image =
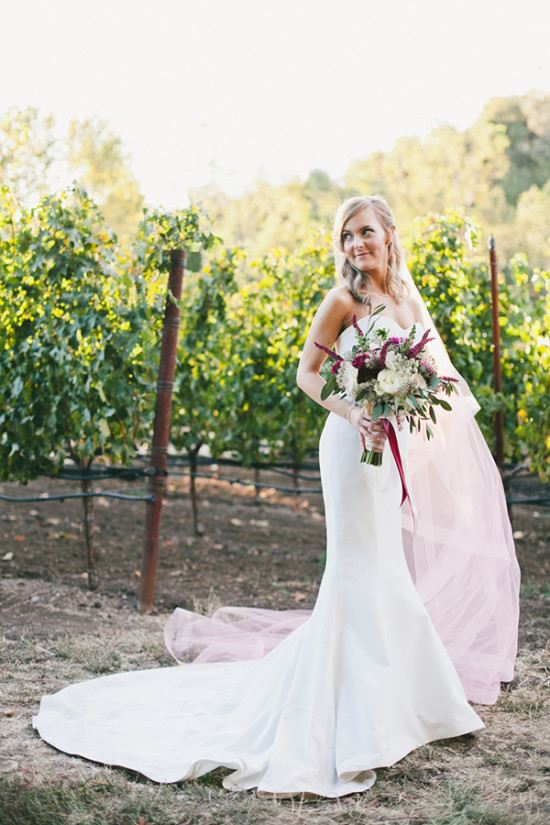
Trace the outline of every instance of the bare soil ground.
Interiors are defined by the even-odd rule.
[[[96,500],[96,538],[100,551],[101,587],[95,592],[87,591],[80,501],[0,504],[0,825],[193,825],[197,823],[323,823],[408,823],[412,825],[541,825],[550,821],[550,509],[514,507],[514,527],[523,579],[520,649],[516,678],[494,707],[476,708],[488,726],[479,735],[431,744],[418,750],[392,768],[379,771],[376,786],[366,794],[331,801],[274,803],[245,793],[231,794],[221,788],[221,770],[197,782],[161,787],[127,771],[102,767],[56,752],[39,739],[29,724],[41,697],[69,683],[105,673],[172,664],[163,646],[162,627],[175,605],[207,611],[218,604],[244,604],[280,608],[313,606],[323,568],[325,538],[322,498],[318,493],[299,496],[266,489],[257,498],[252,489],[217,481],[200,481],[200,505],[204,534],[194,537],[186,482],[171,479],[164,511],[154,614],[142,617],[135,611],[145,504],[104,499]],[[39,480],[24,488],[4,483],[0,492],[17,496],[75,491],[68,482]],[[264,474],[261,481],[280,485],[281,477]],[[104,482],[102,490],[120,489],[120,482]]]

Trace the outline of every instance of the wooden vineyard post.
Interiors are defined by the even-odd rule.
[[[185,250],[171,250],[171,265],[165,311],[156,399],[153,437],[151,453],[148,490],[155,498],[146,502],[146,512],[138,606],[141,613],[151,613],[153,605],[163,500],[166,486],[167,451],[169,439],[172,398],[180,317],[179,305],[172,300],[172,296],[177,300],[181,299],[183,276],[186,260]]]
[[[489,251],[491,283],[491,313],[492,323],[493,357],[494,385],[495,392],[502,393],[501,352],[499,313],[498,270],[494,239],[492,236]],[[495,433],[496,437],[495,452],[495,459],[502,476],[504,472],[504,434],[503,407],[502,400],[495,414]]]

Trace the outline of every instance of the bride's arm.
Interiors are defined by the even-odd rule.
[[[341,287],[330,291],[321,304],[313,320],[304,345],[297,372],[297,384],[307,395],[324,408],[339,415],[349,421],[359,433],[364,449],[366,437],[372,441],[373,436],[385,438],[381,425],[373,424],[364,410],[351,404],[340,396],[332,394],[325,400],[321,399],[321,392],[326,381],[318,374],[327,357],[324,351],[315,346],[315,342],[332,349],[341,330],[350,325],[354,312],[353,299],[346,289]]]
[[[304,345],[297,372],[297,385],[317,403],[329,410],[348,419],[350,411],[350,404],[340,397],[333,395],[324,400],[321,399],[321,391],[326,381],[319,374],[320,369],[327,357],[326,353],[317,347],[315,342],[332,349],[342,328],[347,326],[346,322],[349,311],[349,303],[338,287],[327,294],[315,314]]]

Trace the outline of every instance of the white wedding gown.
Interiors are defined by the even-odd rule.
[[[457,736],[484,726],[467,701],[461,682],[413,584],[403,551],[400,513],[401,483],[393,457],[387,447],[381,468],[361,464],[358,435],[346,420],[330,413],[321,438],[320,457],[327,526],[327,566],[312,615],[261,660],[199,663],[110,676],[70,686],[53,696],[45,696],[33,724],[43,738],[58,749],[96,761],[135,770],[160,783],[195,778],[221,765],[234,770],[223,781],[228,789],[258,789],[259,793],[279,795],[309,793],[332,797],[366,790],[375,782],[374,768],[392,765],[414,749],[430,741]],[[338,340],[340,352],[352,347],[355,335],[351,327]],[[379,320],[396,335],[405,332],[386,318]],[[398,434],[402,453],[406,453],[408,433]]]

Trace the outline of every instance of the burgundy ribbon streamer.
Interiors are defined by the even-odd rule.
[[[401,507],[407,498],[411,507],[411,511],[414,513],[412,502],[407,488],[404,470],[400,453],[398,441],[396,433],[392,423],[387,419],[383,418],[382,421],[390,446],[394,458],[400,475],[402,486],[402,492]]]

